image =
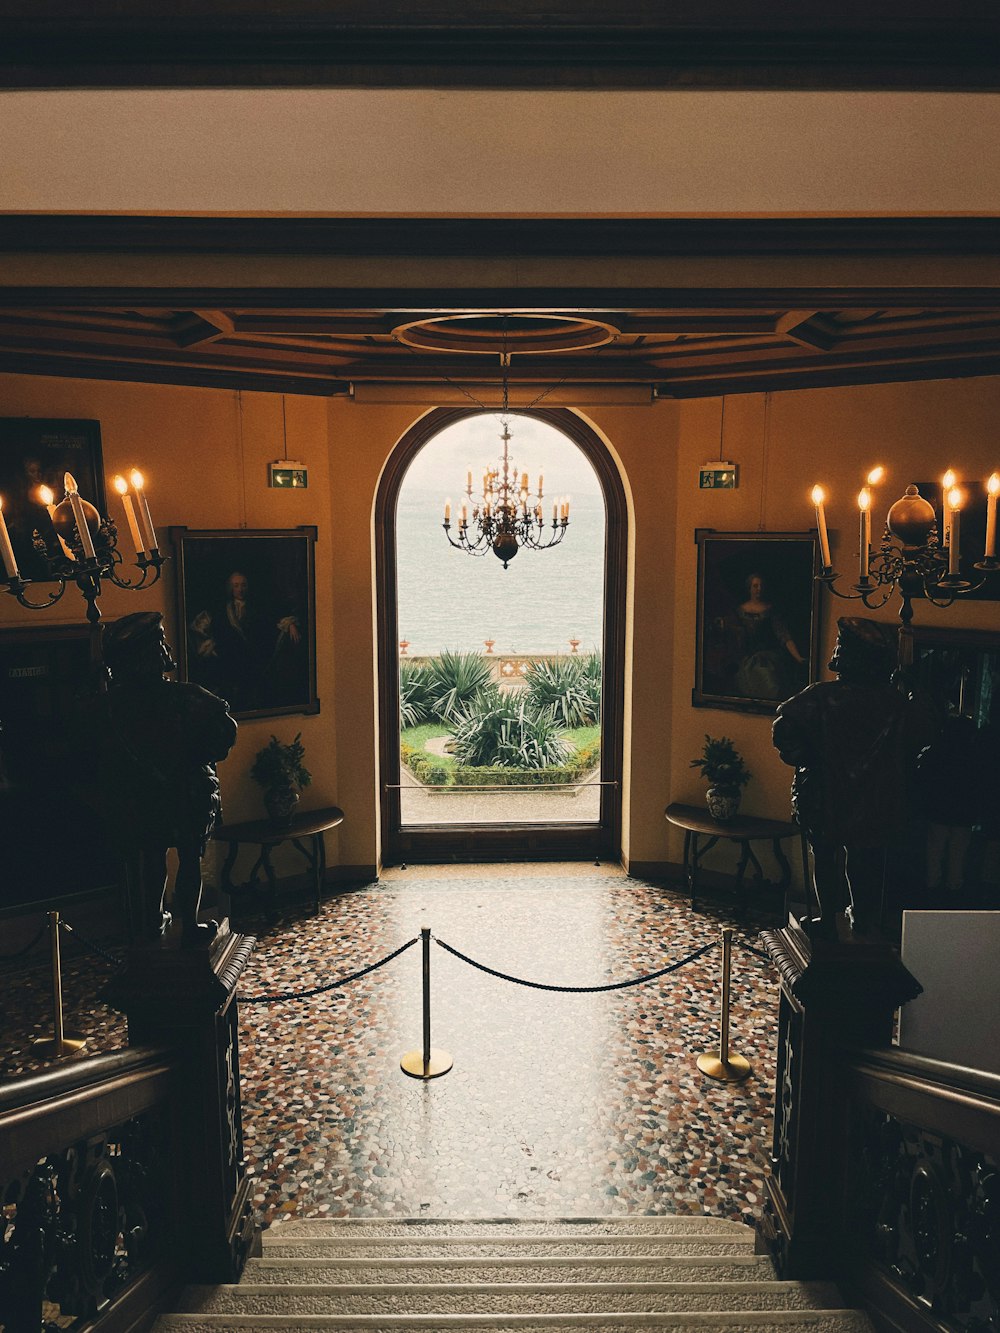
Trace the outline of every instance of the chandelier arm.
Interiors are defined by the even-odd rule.
[[[63,596],[67,586],[67,580],[62,577],[55,577],[50,580],[24,580],[19,578],[7,579],[5,587],[5,591],[14,596],[20,605],[31,610],[41,610],[53,605]],[[38,583],[54,583],[58,585],[56,591],[49,593],[46,601],[36,602],[26,595],[25,589]]]

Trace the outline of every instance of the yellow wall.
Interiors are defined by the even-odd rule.
[[[589,407],[585,415],[619,460],[630,508],[624,851],[630,863],[679,861],[680,839],[662,820],[667,802],[702,800],[704,784],[689,764],[706,732],[733,736],[755,774],[743,807],[750,813],[786,816],[790,775],[771,750],[767,717],[692,707],[696,570],[695,528],[800,530],[813,524],[807,492],[816,479],[828,485],[835,551],[851,553],[854,528],[853,500],[867,467],[883,460],[893,472],[882,496],[894,499],[908,481],[936,477],[949,465],[978,478],[1000,464],[1000,378],[979,379],[772,394],[729,397],[726,403],[723,454],[741,465],[740,488],[733,492],[698,491],[697,464],[719,453],[720,399],[640,407]],[[283,452],[281,396],[245,393],[235,392],[0,375],[0,414],[95,418],[101,422],[107,474],[136,462],[148,473],[150,500],[158,527],[220,528],[317,526],[318,716],[246,722],[221,774],[227,818],[239,819],[260,813],[259,793],[245,775],[254,754],[273,730],[286,739],[301,729],[314,782],[309,800],[341,804],[347,820],[328,846],[331,865],[366,866],[378,860],[378,800],[373,515],[379,475],[397,440],[426,408],[287,397],[287,454],[310,465],[309,490],[281,492],[268,489],[266,463]],[[139,597],[111,590],[103,601],[108,619],[138,609],[163,609],[171,635],[175,633],[172,565],[159,587]],[[1000,628],[998,603],[975,603],[941,612],[920,605],[917,621]],[[83,603],[72,589],[54,612],[33,614],[30,624],[79,620]],[[826,596],[823,609],[823,661],[829,655],[837,615],[858,610]],[[0,599],[0,624],[27,622],[29,615],[7,598]],[[715,866],[730,870],[729,858],[716,852]]]

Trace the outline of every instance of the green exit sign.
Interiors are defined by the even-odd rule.
[[[701,465],[699,472],[699,488],[704,489],[736,489],[738,484],[738,465],[729,461],[716,460]]]
[[[307,466],[301,462],[289,460],[279,460],[269,464],[269,485],[274,488],[289,489],[299,489],[308,487],[308,475]]]

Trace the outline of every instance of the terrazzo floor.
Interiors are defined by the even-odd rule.
[[[659,980],[606,994],[562,994],[521,987],[480,972],[431,943],[432,1041],[455,1059],[451,1073],[427,1083],[404,1076],[398,1059],[422,1044],[420,944],[351,985],[302,1000],[240,1005],[245,1146],[260,1225],[307,1216],[550,1216],[689,1213],[751,1221],[758,1214],[770,1141],[777,989],[771,967],[740,947],[777,918],[704,903],[693,913],[679,892],[630,878],[616,868],[549,863],[533,865],[421,867],[388,871],[379,883],[327,898],[318,917],[291,906],[276,920],[236,915],[233,924],[258,935],[258,945],[241,985],[241,998],[313,988],[376,962],[429,925],[435,937],[495,969],[554,985],[597,986],[651,972],[719,938],[722,924],[734,926],[732,1048],[750,1060],[754,1073],[744,1084],[717,1084],[696,1070],[696,1055],[717,1048],[721,947]],[[7,965],[6,989],[15,973],[18,1004],[3,1014],[1,1078],[39,1067],[29,1043],[49,1026],[45,958]],[[124,1021],[94,999],[111,969],[101,958],[66,950],[67,1024],[88,1033],[90,1053],[125,1045]]]

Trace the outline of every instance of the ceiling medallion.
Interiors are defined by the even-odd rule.
[[[461,354],[512,355],[532,355],[590,350],[606,345],[619,337],[621,331],[612,324],[594,318],[547,312],[537,313],[442,315],[438,317],[423,317],[411,323],[398,326],[393,331],[393,337],[405,345],[418,350]]]

